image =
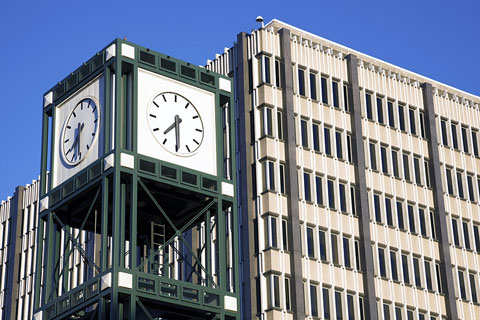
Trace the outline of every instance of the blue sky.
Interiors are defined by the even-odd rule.
[[[323,1],[172,1],[49,1],[4,0],[0,4],[0,98],[0,149],[0,201],[12,195],[16,186],[29,183],[38,176],[40,165],[40,144],[42,105],[43,94],[115,38],[119,37],[195,64],[201,64],[232,45],[240,31],[248,32],[260,26],[255,22],[256,15],[262,15],[267,22],[275,18],[354,49],[479,96],[480,52],[480,1],[410,1]]]

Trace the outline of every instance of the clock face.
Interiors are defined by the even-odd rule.
[[[147,107],[147,119],[151,132],[159,144],[165,149],[171,153],[180,156],[189,156],[195,154],[202,144],[204,136],[204,128],[202,119],[196,107],[185,97],[175,92],[163,92],[154,97]]]
[[[64,161],[73,166],[78,164],[86,158],[93,145],[95,144],[98,134],[100,110],[98,104],[91,98],[85,98],[77,103],[66,119],[64,125],[60,143],[62,147],[62,154]]]

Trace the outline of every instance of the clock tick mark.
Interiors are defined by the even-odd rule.
[[[196,129],[197,132],[202,132],[202,130],[200,129]]]
[[[158,128],[154,128],[153,131],[158,131],[160,129]]]
[[[153,100],[153,104],[158,108],[160,108],[158,104],[154,101]]]
[[[63,142],[66,143],[70,140],[68,139]]]
[[[188,145],[186,145],[186,149],[187,149],[189,153],[190,151],[190,149]]]
[[[165,95],[162,95],[162,96],[164,100],[164,102],[167,102]]]
[[[95,106],[93,109],[92,107],[92,112],[93,114],[96,110]]]
[[[167,139],[164,139],[163,143],[164,145],[167,141]]]
[[[68,154],[71,150],[70,148],[66,153],[65,155],[69,155]]]
[[[150,117],[156,118],[156,115],[152,114],[149,114]]]
[[[174,101],[177,102],[177,95],[174,96]]]
[[[95,118],[94,123],[96,123],[98,119],[96,119]]]
[[[88,151],[89,149],[89,145],[87,143],[86,147]]]
[[[72,112],[73,116],[76,117],[76,116],[75,112]]]
[[[200,116],[196,115],[191,118],[195,119],[199,117]]]
[[[197,140],[193,139],[194,142],[198,145],[199,145],[199,142]]]
[[[185,109],[187,109],[189,105],[189,104],[188,102],[185,106]]]
[[[95,136],[95,132],[94,133],[93,131],[92,136]]]

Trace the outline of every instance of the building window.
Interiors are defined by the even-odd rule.
[[[269,248],[278,248],[277,241],[277,218],[269,216],[267,220],[268,221],[267,228],[267,235],[268,239],[267,240],[267,244]]]
[[[395,320],[400,320],[404,319],[402,317],[402,308],[400,307],[395,307]]]
[[[289,250],[288,241],[288,221],[284,219],[282,219],[282,242],[284,252]]]
[[[389,126],[393,128],[395,127],[395,123],[394,110],[393,102],[391,101],[387,101],[388,116],[389,122]]]
[[[339,320],[343,319],[342,309],[342,305],[341,292],[337,291],[335,291],[335,301],[336,315],[336,319],[340,319]]]
[[[393,150],[392,151],[392,161],[393,173],[396,178],[400,178],[399,172],[398,159],[398,155],[397,151]]]
[[[281,77],[280,73],[281,73],[280,65],[280,61],[276,60],[275,61],[275,86],[279,88],[281,85],[280,81]]]
[[[340,183],[339,184],[339,192],[340,210],[343,212],[347,212],[346,196],[345,185],[346,184]]]
[[[458,172],[456,173],[457,177],[457,182],[458,196],[463,199],[464,199],[463,184],[462,173],[460,172]]]
[[[413,158],[414,162],[414,169],[415,183],[418,185],[422,185],[421,176],[420,163],[420,159],[416,157]]]
[[[308,138],[307,125],[307,121],[302,119],[301,122],[301,144],[303,148],[308,148]]]
[[[353,186],[351,186],[350,189],[351,212],[354,215],[356,215],[356,210],[355,193],[355,187]]]
[[[342,140],[342,136],[341,132],[337,131],[335,132],[336,148],[336,155],[338,159],[343,159],[343,155]]]
[[[319,205],[323,206],[323,196],[322,177],[317,175],[315,177],[316,196],[316,203]]]
[[[274,166],[274,162],[270,161],[267,161],[263,163],[264,181],[264,190],[269,191],[275,191],[275,183]]]
[[[313,229],[309,227],[307,227],[307,254],[309,258],[314,258],[314,244]]]
[[[305,72],[304,70],[299,68],[298,71],[298,92],[301,96],[305,96],[305,80],[304,76]]]
[[[407,320],[414,320],[414,311],[410,310],[407,310]]]
[[[321,261],[326,262],[327,260],[327,255],[326,238],[325,231],[321,230],[319,230],[319,241],[320,257]]]
[[[419,208],[419,215],[420,229],[421,235],[425,237],[427,236],[427,232],[425,218],[425,212],[423,208]]]
[[[279,165],[280,179],[280,192],[283,194],[285,194],[285,165],[281,164]]]
[[[355,318],[354,298],[352,294],[347,294],[347,308],[348,314],[347,319],[350,320],[354,320]]]
[[[316,80],[316,74],[314,73],[310,73],[310,96],[312,100],[317,100]]]
[[[328,196],[329,208],[331,209],[335,209],[335,203],[334,186],[334,181],[329,179],[327,181]]]
[[[383,104],[383,100],[381,97],[377,97],[376,99],[377,109],[377,121],[382,124],[384,124],[384,119]]]
[[[474,154],[477,158],[479,155],[479,153],[477,141],[477,131],[472,130],[472,145],[474,153]]]
[[[382,319],[386,320],[390,320],[390,306],[387,304],[383,304],[383,314],[384,318]]]
[[[372,170],[377,170],[376,158],[375,149],[375,143],[369,143],[370,159],[370,166]]]
[[[387,150],[385,146],[381,146],[380,148],[381,154],[381,159],[382,173],[384,174],[388,174],[388,170],[387,155]]]
[[[391,268],[392,280],[397,281],[398,281],[397,263],[396,260],[396,254],[394,251],[390,251],[390,262]]]
[[[480,252],[480,239],[479,226],[475,225],[473,227],[474,234],[474,238],[476,249],[475,249],[477,253]]]
[[[343,86],[343,93],[344,109],[347,111],[351,111],[349,105],[348,88],[347,84],[344,83]]]
[[[410,284],[409,273],[408,260],[408,256],[406,255],[402,255],[402,264],[403,278],[403,282],[406,284]]]
[[[451,173],[451,169],[447,168],[446,167],[446,172],[447,188],[449,195],[454,196],[453,186]]]
[[[424,160],[424,165],[425,179],[425,183],[427,187],[431,187],[430,176],[430,167],[429,162],[428,160]]]
[[[355,264],[356,270],[360,271],[362,269],[361,264],[360,246],[360,244],[358,240],[356,240],[354,241],[355,259]]]
[[[414,214],[414,209],[412,205],[407,205],[407,207],[409,223],[410,232],[412,233],[416,233],[415,223]]]
[[[339,265],[338,256],[338,249],[337,236],[333,234],[331,236],[331,241],[332,257],[332,261],[334,265]]]
[[[426,139],[425,122],[425,118],[424,113],[420,111],[419,113],[420,119],[420,129],[421,137],[424,139]]]
[[[330,129],[326,127],[324,129],[324,140],[325,154],[330,156],[332,155],[331,152],[330,133]]]
[[[448,146],[448,141],[446,125],[446,120],[442,120],[440,121],[441,127],[442,139],[442,143],[444,146]]]
[[[467,136],[467,128],[463,127],[461,127],[462,139],[463,146],[463,150],[465,153],[469,153],[468,141]]]
[[[404,230],[405,229],[404,225],[403,210],[403,206],[402,202],[398,201],[397,201],[396,205],[397,213],[397,219],[398,227],[400,230]]]
[[[457,125],[452,123],[451,125],[452,143],[454,149],[459,149],[458,145],[457,132]]]
[[[262,81],[269,84],[271,83],[270,78],[270,58],[266,56],[263,56],[262,70],[263,72]]]
[[[333,105],[335,108],[339,108],[340,107],[339,96],[339,89],[338,87],[339,85],[337,81],[332,81],[332,89]]]
[[[319,125],[315,123],[312,124],[313,142],[313,149],[318,152],[320,151],[320,142],[319,129]]]
[[[436,275],[437,283],[437,291],[441,293],[442,293],[441,276],[440,269],[440,265],[436,263],[435,266]]]
[[[375,194],[373,195],[374,205],[375,221],[379,223],[381,223],[382,222],[381,217],[380,200],[380,196],[377,194]]]
[[[473,176],[469,175],[467,175],[467,186],[468,190],[469,198],[470,201],[475,202],[474,188],[473,185]]]
[[[289,311],[291,310],[291,306],[290,289],[290,279],[286,277],[285,278],[284,284],[285,300],[285,309]]]
[[[311,200],[311,192],[310,179],[310,175],[311,174],[303,172],[304,184],[304,200],[310,202]]]
[[[270,306],[273,307],[280,308],[280,295],[279,280],[279,276],[277,275],[271,275],[269,276],[270,284]]]
[[[345,237],[343,237],[343,246],[344,260],[344,264],[346,268],[350,268],[351,267],[350,250],[349,242],[349,238]]]
[[[436,239],[435,224],[435,220],[436,222],[434,215],[434,211],[430,211],[430,221],[431,233],[431,237],[434,239]]]
[[[379,270],[381,278],[386,278],[386,273],[385,258],[384,249],[382,248],[378,248],[379,269]]]
[[[432,290],[433,290],[431,274],[430,264],[428,261],[424,261],[425,272],[426,284],[427,289],[431,291]]]
[[[327,82],[327,78],[323,77],[321,77],[321,83],[322,99],[322,103],[324,104],[328,104],[328,99]]]
[[[399,104],[398,106],[399,120],[399,126],[401,131],[405,131],[405,119],[404,110],[404,106]]]
[[[393,221],[391,203],[391,199],[387,197],[385,197],[385,203],[386,221],[387,225],[393,227]]]
[[[462,223],[463,227],[464,243],[464,245],[467,250],[471,250],[471,248],[469,234],[468,222],[464,222]]]
[[[463,272],[459,270],[458,272],[458,276],[461,299],[463,300],[466,300],[466,294],[465,283],[464,276]]]
[[[283,122],[283,114],[281,111],[277,111],[277,134],[279,139],[282,140],[284,139]]]
[[[322,290],[323,302],[323,315],[324,319],[330,319],[330,311],[329,296],[329,292],[327,288],[323,288]]]
[[[415,283],[416,287],[422,288],[420,287],[422,287],[420,271],[419,263],[419,259],[415,257],[413,257],[413,263],[414,271]]]
[[[261,112],[262,118],[262,123],[261,121],[262,127],[262,136],[267,135],[267,136],[271,136],[273,135],[272,116],[272,109],[266,107],[262,109],[262,114]]]
[[[314,285],[310,285],[310,313],[312,317],[318,317],[318,312],[317,293],[317,287]]]
[[[411,134],[415,135],[417,134],[416,132],[415,115],[415,110],[410,108],[409,108],[409,114],[410,130]]]
[[[458,231],[458,226],[457,221],[456,219],[452,219],[452,229],[454,241],[455,246],[459,247],[460,245],[460,243]]]
[[[476,283],[476,276],[473,274],[469,274],[470,285],[472,302],[477,303],[478,303],[477,291],[476,288],[477,288]]]
[[[411,181],[410,177],[409,164],[409,155],[407,154],[403,154],[403,161],[404,173],[404,177],[406,181]]]
[[[370,93],[366,93],[365,95],[366,103],[366,113],[367,119],[372,120],[373,120],[372,108],[372,104],[371,95]]]
[[[352,163],[353,162],[352,153],[352,136],[349,134],[347,134],[347,152],[348,162]]]

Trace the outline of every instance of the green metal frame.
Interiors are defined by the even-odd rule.
[[[34,313],[42,311],[43,319],[63,319],[75,315],[103,319],[136,319],[140,313],[144,319],[154,319],[159,309],[171,311],[168,316],[174,317],[175,312],[204,316],[211,319],[239,319],[239,310],[238,223],[237,208],[234,112],[233,107],[233,84],[229,78],[117,38],[70,75],[47,92],[54,92],[53,103],[43,109],[40,198],[49,197],[49,208],[40,212],[37,243],[37,266],[35,284]],[[142,155],[137,153],[137,108],[138,68],[142,68],[211,92],[215,94],[216,108],[217,176],[211,175]],[[47,178],[47,171],[51,176],[55,170],[53,166],[56,106],[98,76],[104,77],[103,126],[103,156],[83,170],[54,188]],[[150,215],[167,222],[164,227],[174,231],[165,242],[154,251],[152,242],[149,256],[142,256],[137,247],[137,236],[146,232],[138,217],[146,202],[158,211]],[[154,259],[168,249],[168,255],[181,257],[182,265],[188,265],[191,271],[189,282],[181,277],[145,272]],[[177,191],[186,198],[177,200],[175,206],[191,204],[200,206],[179,224],[173,212],[167,212],[159,202],[167,189]],[[86,280],[72,288],[69,266],[72,255],[77,251],[84,260]],[[97,260],[79,243],[80,231],[92,232],[96,244],[97,230],[101,230],[99,244],[101,251]],[[226,220],[227,213],[231,218],[231,229],[233,265],[232,291],[227,288],[227,259]],[[134,281],[131,289],[119,286],[119,272],[129,273]],[[120,166],[121,153],[132,155],[135,160],[135,170]],[[225,296],[236,297],[238,313],[224,309]],[[122,43],[135,47],[135,60],[121,55]],[[222,181],[234,185],[234,197],[221,194]],[[224,109],[229,113],[228,141],[224,141],[223,118]],[[219,78],[229,79],[232,87],[229,93],[218,88]],[[229,145],[229,177],[225,176],[224,145]],[[182,172],[196,176],[196,185],[182,182]],[[101,278],[111,273],[111,286],[101,291]],[[116,56],[105,61],[106,51],[112,44],[116,45]],[[107,169],[103,167],[104,159],[113,154],[114,166]],[[162,167],[176,171],[175,177],[162,176]],[[197,199],[206,199],[203,206],[188,199],[188,194]],[[193,237],[200,232],[204,235],[203,246]],[[140,162],[149,164],[154,170],[140,170]],[[92,231],[92,211],[99,213],[100,219],[95,215]],[[173,243],[182,243],[182,248],[176,248]],[[213,235],[216,241],[216,248],[211,244]],[[203,181],[214,184],[205,188]],[[213,254],[219,261],[210,261]],[[196,292],[197,299],[189,298]],[[170,258],[163,254],[165,261]],[[196,251],[191,247],[196,244]]]

